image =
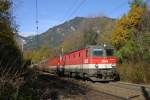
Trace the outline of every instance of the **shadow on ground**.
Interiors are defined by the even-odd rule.
[[[142,86],[141,89],[142,94],[145,100],[150,100],[149,94],[147,90],[146,91],[145,87]]]
[[[21,89],[23,93],[27,96],[31,96],[33,98],[31,99],[38,100],[66,100],[68,98],[75,98],[78,94],[78,96],[81,95],[86,95],[87,91],[89,90],[86,85],[80,85],[76,83],[72,82],[74,81],[64,80],[55,76],[47,75],[38,75],[34,80],[30,81],[27,82],[29,83],[25,83],[22,89]],[[34,94],[32,95],[28,94],[30,93]],[[29,88],[30,87],[32,88]]]

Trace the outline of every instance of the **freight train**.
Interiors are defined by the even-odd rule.
[[[45,71],[56,74],[61,75],[63,75],[73,77],[79,77],[85,79],[89,79],[93,81],[110,81],[119,80],[119,75],[117,72],[116,68],[117,58],[113,55],[114,53],[114,49],[104,46],[100,46],[94,45],[96,46],[88,46],[79,50],[74,51],[69,53],[63,54],[63,52],[60,56],[49,59],[44,61],[39,64],[39,69]]]

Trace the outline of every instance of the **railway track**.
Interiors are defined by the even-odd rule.
[[[123,89],[129,90],[133,92],[133,93],[137,93],[131,96],[128,97],[130,98],[139,98],[139,97],[144,99],[145,100],[150,100],[150,86],[146,85],[136,84],[124,82],[117,82],[113,83],[115,82],[110,82],[109,84],[114,86],[119,87]]]
[[[150,88],[149,86],[136,84],[121,82],[117,82],[101,83],[95,83],[95,84],[88,82],[87,84],[93,88],[97,90],[103,91],[107,93],[115,95],[121,97],[126,98],[128,100],[150,100]]]
[[[103,83],[99,82],[95,83],[88,81],[86,82],[85,82],[88,86],[95,90],[100,92],[103,93],[110,95],[115,96],[123,100],[150,100],[150,86],[146,85],[142,85],[129,83],[123,82],[115,82]]]
[[[80,83],[78,84],[82,83],[82,85],[84,85],[85,87],[85,85],[89,88],[93,89],[95,91],[99,92],[100,94],[104,94],[110,96],[118,98],[120,100],[150,100],[149,96],[150,94],[150,86],[146,85],[142,85],[129,83],[123,82],[115,82],[103,83],[99,82],[93,83],[89,81],[83,81],[75,80],[74,78],[70,78],[60,77],[62,78],[55,76],[57,75],[53,75],[56,77],[67,81],[71,81],[76,83]],[[45,73],[48,75],[52,75],[53,74]]]
[[[73,78],[69,78],[61,77],[61,78],[56,75],[47,73],[44,73],[45,76],[46,74],[46,76],[49,75],[51,77],[55,78],[53,79],[58,79],[63,80],[68,82],[77,84],[77,85],[88,89],[90,92],[91,94],[91,91],[94,92],[94,96],[90,94],[91,95],[90,97],[88,91],[86,95],[81,95],[83,96],[87,99],[84,100],[98,100],[100,99],[95,99],[95,97],[98,97],[102,99],[100,100],[128,100],[126,98],[118,96],[108,93],[101,91],[98,90],[93,88],[89,87],[89,85],[82,81],[76,80]],[[51,80],[47,77],[42,77],[44,80],[49,81]],[[40,73],[42,74],[44,74],[42,73]]]
[[[110,82],[109,84],[119,87],[120,87],[132,90],[137,91],[142,91],[142,88],[146,89],[144,90],[147,91],[150,95],[150,86],[146,85],[135,84],[124,82],[117,82],[113,83],[115,82]]]

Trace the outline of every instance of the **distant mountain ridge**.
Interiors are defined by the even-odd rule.
[[[100,20],[98,21],[100,22],[96,22],[96,24],[98,27],[102,27],[100,31],[102,32],[104,29],[107,30],[105,26],[109,26],[107,25],[111,23],[111,24],[115,22],[115,19],[104,17],[89,18],[81,17],[75,17],[75,18],[69,21],[67,21],[59,25],[53,27],[49,29],[45,32],[37,36],[31,36],[27,37],[27,40],[25,46],[26,49],[36,49],[36,48],[41,46],[43,45],[47,45],[52,48],[55,47],[61,46],[59,45],[64,41],[65,37],[66,37],[79,29],[80,29],[81,26],[83,22],[94,21],[96,19]]]

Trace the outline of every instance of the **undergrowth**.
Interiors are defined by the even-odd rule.
[[[138,63],[134,64],[130,63],[125,63],[127,64],[119,64],[118,67],[118,71],[120,75],[121,80],[124,81],[135,83],[150,84],[150,64],[144,63]]]

